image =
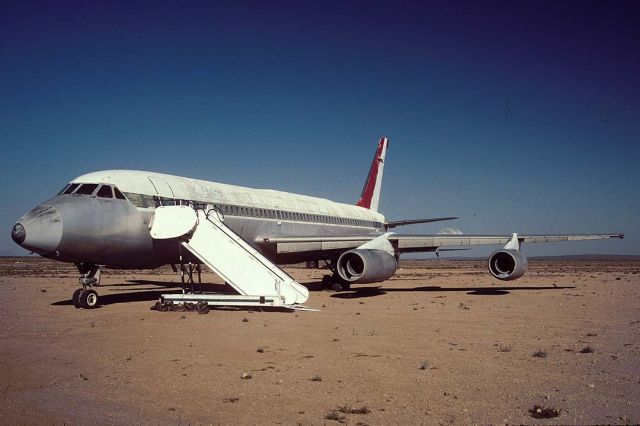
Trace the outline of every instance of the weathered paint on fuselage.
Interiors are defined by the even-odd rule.
[[[266,238],[282,236],[347,235],[380,234],[383,230],[384,216],[364,208],[312,197],[270,190],[253,189],[149,172],[117,170],[91,173],[74,179],[71,183],[107,184],[116,187],[126,195],[128,199],[102,198],[92,195],[58,195],[24,215],[19,221],[26,229],[26,240],[23,246],[44,256],[65,262],[97,264],[120,268],[148,268],[178,262],[178,244],[176,240],[163,241],[151,239],[149,228],[156,205],[189,202],[208,209],[218,209],[226,225],[276,263],[290,263],[327,258],[327,253],[311,253],[280,255],[268,252],[259,242]],[[29,228],[42,230],[51,229],[50,235],[39,236],[48,240],[44,242],[30,240]]]

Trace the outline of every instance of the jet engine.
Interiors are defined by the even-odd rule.
[[[523,276],[527,270],[528,264],[527,258],[523,255],[521,251],[512,249],[502,249],[496,251],[491,254],[488,260],[488,265],[490,273],[496,278],[503,280],[514,280]]]
[[[342,254],[337,261],[337,272],[341,278],[350,283],[371,283],[384,281],[393,276],[397,268],[397,263],[395,257],[383,250],[360,249],[352,249]]]

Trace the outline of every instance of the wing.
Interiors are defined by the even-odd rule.
[[[481,245],[505,245],[511,237],[511,234],[507,235],[467,235],[436,234],[432,235],[398,235],[390,236],[389,240],[397,240],[396,250],[400,253],[430,251],[434,251],[441,247],[450,247],[454,246],[461,247]],[[537,243],[571,241],[598,240],[614,238],[623,238],[624,234],[576,234],[554,235],[522,235],[518,234],[518,239],[520,243]]]
[[[424,252],[433,252],[443,247],[466,247],[480,245],[505,245],[513,234],[503,235],[440,234],[412,235],[402,235],[392,234],[387,237],[397,253]],[[322,252],[333,253],[345,251],[359,246],[375,238],[381,234],[373,235],[327,236],[302,236],[263,238],[255,242],[259,245],[279,254],[285,254],[309,252]],[[617,233],[607,234],[577,234],[555,235],[518,235],[519,243],[535,243],[573,241],[598,240],[616,238],[623,238],[625,234]]]

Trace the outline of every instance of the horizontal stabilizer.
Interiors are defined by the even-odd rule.
[[[413,219],[409,220],[391,221],[385,223],[385,229],[395,228],[395,227],[415,224],[428,223],[441,221],[454,220],[459,218],[457,217],[438,217],[440,218],[435,218]]]

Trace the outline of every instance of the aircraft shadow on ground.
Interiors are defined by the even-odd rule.
[[[155,301],[159,300],[162,294],[173,294],[181,292],[181,284],[163,281],[137,280],[128,280],[126,283],[114,284],[96,287],[99,294],[99,306],[104,306],[122,303],[148,301]],[[227,285],[204,283],[200,286],[196,284],[194,288],[197,292],[201,290],[206,293],[220,293],[234,294],[233,289]],[[52,306],[69,306],[74,304],[71,299],[51,303]],[[164,287],[160,289],[155,289],[135,287],[130,286],[152,285]],[[121,291],[114,288],[122,287]]]
[[[380,286],[369,286],[365,287],[355,287],[348,291],[332,294],[331,298],[350,299],[373,297],[395,292],[465,292],[469,295],[476,295],[489,296],[506,295],[513,291],[522,291],[574,289],[576,286],[539,286],[481,287],[456,287],[426,286],[411,288],[384,288]],[[126,282],[106,285],[97,287],[100,297],[100,306],[122,303],[159,300],[162,294],[181,292],[181,284],[174,282],[147,280],[127,280]],[[198,292],[222,294],[236,294],[232,287],[225,284],[204,283],[200,285],[195,284],[194,289]],[[311,292],[328,291],[321,281],[302,283]],[[68,299],[51,303],[52,306],[67,306],[72,305],[72,300]],[[162,289],[150,289],[146,287],[132,287],[132,286],[158,286]],[[117,289],[121,287],[123,291]]]
[[[166,289],[160,290],[151,290],[147,289],[143,291],[111,293],[99,293],[99,307],[113,304],[122,303],[159,300],[161,294],[180,292],[180,290],[175,290],[167,291]],[[52,306],[64,306],[73,305],[72,299],[65,300],[51,303]]]
[[[451,287],[429,286],[410,288],[385,288],[378,286],[373,287],[363,287],[352,289],[351,291],[334,294],[330,297],[346,299],[372,297],[394,292],[464,292],[469,295],[491,296],[504,295],[510,294],[511,291],[533,291],[570,289],[574,289],[576,286],[547,286],[493,287]]]
[[[303,283],[301,282],[300,284],[307,288],[310,291],[322,291],[327,289],[321,281],[315,281],[313,282],[309,282]]]
[[[208,283],[196,284],[192,284],[195,291],[199,291],[215,293],[227,293],[234,294],[233,288],[226,284]],[[134,284],[143,285],[152,285],[178,289],[182,289],[182,284],[178,282],[155,281],[151,280],[127,280],[127,282],[132,284],[123,284],[123,286],[126,286]],[[190,285],[186,285],[188,290],[191,288]]]

